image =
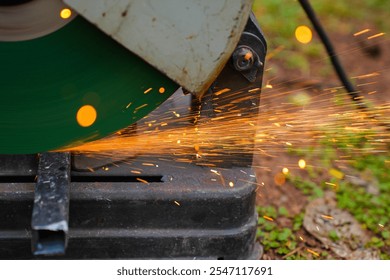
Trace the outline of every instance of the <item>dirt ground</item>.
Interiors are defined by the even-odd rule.
[[[390,43],[389,36],[370,40],[366,40],[367,36],[363,37],[341,34],[330,34],[331,38],[335,45],[345,69],[350,77],[355,77],[375,73],[371,78],[358,79],[354,78],[353,80],[364,97],[377,105],[388,103],[390,91],[389,87],[390,81]],[[265,65],[267,69],[273,68],[277,70],[277,76],[269,73],[274,71],[266,71],[264,78],[266,84],[271,81],[273,88],[267,88],[262,92],[260,116],[260,122],[264,123],[271,122],[261,116],[269,116],[275,108],[282,106],[289,110],[288,94],[278,94],[281,93],[300,89],[311,96],[319,95],[325,89],[340,86],[340,82],[334,74],[327,76],[321,75],[319,69],[322,64],[326,63],[327,57],[324,50],[324,59],[310,61],[310,73],[304,74],[286,69],[282,63],[271,60]],[[295,215],[303,211],[308,203],[308,199],[303,193],[290,183],[276,184],[275,175],[281,172],[282,168],[286,166],[296,166],[299,158],[287,153],[284,145],[275,145],[271,156],[262,155],[255,158],[254,162],[257,178],[260,183],[258,193],[257,204],[263,206],[285,207],[291,215]],[[316,249],[324,246],[320,241],[303,229],[299,234],[305,239],[305,246]],[[321,112],[320,106],[328,106],[325,99],[322,103],[314,102],[304,109]],[[264,254],[263,259],[274,259],[279,257],[272,251]],[[278,220],[280,226],[289,227],[289,221]],[[300,172],[300,175],[305,176],[305,171],[297,168],[296,172]],[[296,113],[299,109],[289,108]],[[339,258],[333,254],[332,258]]]

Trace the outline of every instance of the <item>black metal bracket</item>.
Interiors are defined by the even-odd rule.
[[[191,109],[196,124],[201,120],[208,123],[208,119],[229,118],[237,117],[240,118],[253,119],[253,122],[257,122],[260,102],[260,98],[267,46],[265,38],[258,23],[253,13],[251,13],[243,33],[238,44],[229,61],[211,87],[200,99],[196,96],[192,96]],[[253,153],[244,153],[227,151],[224,153],[219,153],[206,159],[197,160],[207,164],[207,161],[220,167],[245,166],[252,166]],[[248,146],[254,146],[254,134],[248,132],[245,136],[248,140]],[[225,90],[227,91],[221,94],[217,92]]]

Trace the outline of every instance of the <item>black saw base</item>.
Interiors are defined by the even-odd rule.
[[[165,161],[153,161],[153,165],[144,166],[146,162],[151,162],[150,158],[139,157],[134,160],[108,167],[104,167],[105,162],[81,156],[74,156],[72,164],[80,172],[71,171],[69,218],[69,230],[67,234],[67,248],[64,256],[33,256],[31,248],[31,221],[34,198],[35,177],[38,169],[37,156],[0,156],[0,259],[110,259],[115,258],[138,259],[257,259],[262,255],[261,247],[256,241],[257,215],[255,209],[256,187],[254,176],[250,168],[211,168]],[[94,172],[81,172],[82,166],[101,166]],[[50,244],[51,238],[65,238],[49,232],[47,237],[43,231],[43,238]],[[133,174],[133,170],[140,170],[142,174]]]

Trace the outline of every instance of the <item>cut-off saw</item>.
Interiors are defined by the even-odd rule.
[[[180,87],[200,99],[212,86],[226,66],[239,73],[248,83],[256,82],[256,77],[261,77],[266,49],[265,42],[254,18],[250,16],[252,1],[248,0],[145,0],[82,0],[0,0],[0,57],[1,69],[0,90],[1,94],[0,111],[0,154],[20,154],[44,152],[72,147],[107,136],[136,122],[156,108]]]
[[[261,247],[256,240],[257,216],[255,204],[257,184],[251,166],[255,132],[243,133],[241,129],[222,128],[214,139],[221,135],[230,141],[232,133],[240,144],[250,146],[244,152],[234,148],[234,143],[218,143],[218,153],[212,150],[202,158],[168,159],[158,155],[139,155],[118,163],[107,154],[104,158],[69,151],[87,143],[112,135],[124,129],[130,135],[137,135],[138,128],[170,111],[182,116],[182,121],[170,123],[169,128],[175,132],[175,126],[194,128],[200,124],[220,129],[217,120],[244,119],[248,126],[257,121],[267,43],[251,10],[253,0],[0,0],[0,259],[61,258],[69,259],[122,258],[148,259],[152,258],[221,259],[255,259],[261,257]],[[147,133],[141,134],[139,141],[147,143]]]

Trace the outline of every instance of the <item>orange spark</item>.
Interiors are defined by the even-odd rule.
[[[268,216],[265,216],[264,214],[263,218],[269,221],[273,222],[274,220],[274,219]]]
[[[325,182],[325,184],[333,187],[336,187],[337,185],[329,182]]]
[[[226,93],[232,90],[228,88],[226,88],[221,90],[220,90],[214,93],[215,96],[218,96],[224,93]]]
[[[144,104],[140,106],[135,109],[135,112],[139,110],[140,109],[144,108],[144,107],[148,106],[148,104]]]
[[[145,180],[140,178],[136,178],[136,180],[145,184],[148,184],[149,186],[149,182]]]
[[[366,33],[370,31],[370,29],[365,29],[363,30],[362,30],[353,34],[353,36],[356,36],[354,37],[359,36]]]
[[[308,248],[307,247],[307,252],[311,253],[312,254],[317,257],[321,256],[316,252]]]
[[[334,218],[332,216],[326,215],[321,215],[321,217],[327,220],[333,220]]]
[[[368,40],[383,36],[386,34],[384,33],[379,33],[374,35],[373,35],[367,38]]]
[[[144,94],[146,94],[150,92],[151,90],[152,92],[152,88],[148,88],[148,89],[144,91]]]

